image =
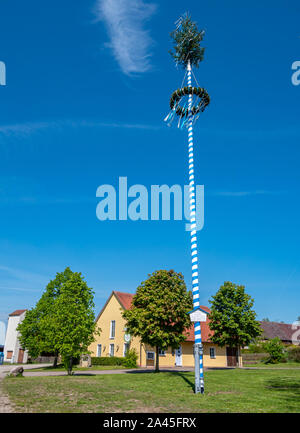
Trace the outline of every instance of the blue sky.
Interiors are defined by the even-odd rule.
[[[201,302],[205,305],[223,282],[229,280],[246,286],[246,291],[254,297],[258,317],[291,322],[300,315],[299,294],[300,280],[299,231],[300,87],[291,84],[292,62],[300,60],[299,1],[236,1],[184,2],[174,1],[108,0],[24,2],[20,0],[2,3],[0,22],[0,58],[7,66],[7,86],[0,86],[0,321],[15,309],[32,307],[39,298],[47,282],[67,266],[82,273],[95,292],[96,311],[99,310],[112,290],[132,291],[155,269],[172,268],[183,273],[188,287],[191,282],[189,235],[181,221],[100,222],[96,217],[96,188],[103,184],[117,185],[119,176],[128,176],[128,185],[187,184],[187,155],[186,134],[175,127],[167,128],[162,120],[167,113],[170,94],[182,84],[183,72],[175,67],[168,51],[171,47],[169,33],[180,14],[187,10],[206,32],[203,44],[206,48],[205,60],[195,72],[199,84],[207,89],[211,97],[211,105],[198,122],[195,132],[196,183],[205,185],[205,225],[199,236]]]

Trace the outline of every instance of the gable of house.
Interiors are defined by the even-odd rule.
[[[128,347],[125,336],[126,332],[126,324],[125,320],[122,316],[122,311],[123,311],[131,306],[132,299],[134,295],[117,291],[113,291],[100,312],[96,319],[97,327],[101,329],[101,339],[97,338],[95,342],[91,344],[89,350],[92,352],[93,356],[113,356],[122,357]],[[131,338],[131,347],[139,349],[139,338]]]

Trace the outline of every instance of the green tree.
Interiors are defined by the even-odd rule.
[[[170,51],[171,55],[177,64],[181,65],[184,69],[187,67],[189,60],[192,67],[193,66],[198,67],[200,62],[203,60],[205,48],[199,46],[204,36],[204,30],[199,31],[196,23],[192,21],[190,15],[186,12],[179,20],[176,30],[170,33],[173,40],[174,51]]]
[[[55,335],[51,334],[55,350],[59,352],[69,375],[72,374],[73,361],[81,355],[87,352],[89,346],[94,340],[94,336],[100,332],[100,329],[96,329],[94,310],[93,293],[92,289],[88,287],[80,273],[74,272],[71,276],[60,288],[60,293],[56,298],[51,309],[50,314],[43,318],[43,327],[49,326],[50,329],[56,329]]]
[[[211,306],[211,312],[209,316],[210,320],[210,328],[214,333],[210,340],[222,347],[226,345],[230,347],[239,347],[247,346],[250,342],[261,334],[261,328],[259,322],[255,321],[256,313],[252,308],[255,301],[245,292],[244,286],[235,284],[230,282],[225,282],[220,288],[210,302]]]
[[[57,363],[57,358],[60,353],[69,373],[73,372],[72,371],[73,360],[82,353],[86,352],[89,345],[93,340],[93,334],[97,334],[101,330],[96,330],[95,319],[93,311],[94,306],[93,299],[93,291],[89,288],[79,273],[74,273],[68,267],[62,272],[57,274],[55,278],[49,282],[42,296],[34,308],[27,312],[24,321],[17,327],[20,334],[20,344],[29,351],[30,356],[36,357],[44,352],[55,353],[54,367]]]
[[[35,358],[45,352],[54,354],[54,368],[57,365],[58,353],[54,346],[54,338],[57,331],[57,327],[55,323],[50,323],[47,319],[53,308],[55,300],[60,295],[60,290],[63,284],[70,279],[73,273],[68,266],[63,272],[57,273],[55,278],[48,283],[44,292],[34,308],[28,311],[24,319],[18,327],[20,334],[19,340],[22,346],[28,350],[29,355],[33,358]]]
[[[266,361],[266,363],[271,363],[273,364],[281,362],[285,357],[284,345],[282,344],[281,340],[277,337],[276,337],[263,344],[263,346],[265,350],[269,355],[269,357]]]
[[[156,348],[156,362],[155,369],[159,372],[159,348],[166,349],[169,347],[176,349],[186,339],[182,332],[191,325],[189,316],[187,312],[192,309],[192,300],[191,293],[187,291],[183,276],[175,271],[159,270],[151,274],[148,279],[139,286],[133,299],[131,308],[123,312],[123,316],[127,322],[126,325],[130,334],[141,337],[141,342]]]
[[[270,322],[269,318],[263,318],[262,321],[265,322]]]

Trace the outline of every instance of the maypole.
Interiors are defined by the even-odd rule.
[[[171,110],[165,119],[170,126],[176,114],[179,118],[178,127],[182,129],[186,126],[188,131],[189,185],[189,201],[191,229],[192,282],[193,302],[193,311],[200,310],[198,270],[197,234],[196,211],[196,193],[194,171],[194,156],[193,127],[199,116],[210,102],[210,98],[205,89],[192,86],[192,66],[198,67],[200,62],[203,60],[204,48],[200,47],[200,43],[204,35],[204,31],[198,31],[197,25],[193,22],[188,14],[186,14],[178,20],[176,30],[171,33],[174,43],[174,52],[171,53],[177,65],[181,65],[186,71],[185,76],[187,75],[187,86],[177,90],[171,95],[170,106]],[[194,321],[195,342],[194,347],[195,371],[195,393],[204,393],[203,352],[200,321]],[[187,95],[187,101],[184,100]]]

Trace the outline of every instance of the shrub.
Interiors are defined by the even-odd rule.
[[[109,357],[91,357],[92,366],[101,365],[106,366],[110,366],[114,365],[115,366],[119,366],[123,365],[124,359],[125,358],[117,357],[111,357],[107,356]]]
[[[269,363],[276,364],[274,363],[285,362],[283,361],[286,357],[286,354],[284,348],[284,346],[281,341],[278,337],[277,337],[270,340],[263,345],[264,349],[269,355],[270,356],[266,359],[265,363]]]
[[[137,361],[138,357],[137,353],[135,349],[130,349],[126,354],[123,364],[126,368],[136,368],[137,366]]]
[[[246,353],[264,353],[265,351],[263,344],[255,343],[253,343],[249,345]]]
[[[296,362],[300,362],[300,346],[296,346],[292,347],[289,347],[287,350],[287,355],[288,361]]]

